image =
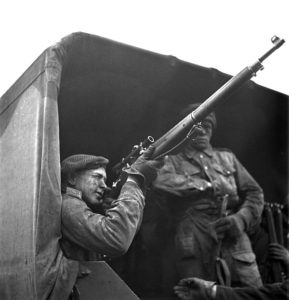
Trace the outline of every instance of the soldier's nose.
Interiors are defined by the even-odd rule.
[[[206,132],[204,128],[202,127],[197,127],[196,132],[197,135],[202,135],[206,134]]]

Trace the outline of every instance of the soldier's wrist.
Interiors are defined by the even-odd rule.
[[[128,175],[127,180],[127,182],[133,182],[138,183],[138,180],[136,176],[132,175]]]
[[[210,296],[212,300],[215,299],[216,299],[217,287],[217,285],[215,284],[211,287],[211,291]]]
[[[144,184],[144,180],[143,176],[142,176],[138,174],[128,174],[127,180],[125,181],[130,182],[134,182],[140,186],[141,188]]]
[[[146,192],[146,187],[147,189],[145,179],[144,177],[137,174],[128,174],[128,176],[126,182],[132,182],[136,183],[138,187],[142,190],[143,194],[147,193]]]
[[[210,282],[211,285],[207,285],[206,290],[205,288],[205,292],[207,299],[212,300],[216,299],[217,287],[216,283],[214,282]]]

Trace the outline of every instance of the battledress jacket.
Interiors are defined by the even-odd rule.
[[[221,215],[222,209],[227,215],[238,214],[245,224],[245,231],[239,239],[230,245],[223,244],[222,250],[224,255],[227,255],[227,260],[232,272],[233,280],[239,281],[245,285],[261,285],[261,280],[247,234],[259,221],[263,210],[264,201],[262,189],[229,149],[214,149],[210,147],[202,151],[186,148],[181,152],[175,155],[166,156],[164,167],[159,171],[158,176],[154,184],[155,191],[165,197],[172,225],[170,232],[174,232],[174,248],[170,252],[174,252],[178,271],[181,278],[188,277],[198,277],[208,280],[216,281],[215,266],[215,257],[219,256],[217,236],[213,224]],[[224,208],[224,198],[227,202]]]
[[[69,188],[63,196],[62,213],[62,234],[61,245],[62,251],[60,267],[56,283],[49,299],[63,300],[67,299],[75,283],[79,267],[79,261],[86,260],[98,256],[94,253],[107,255],[111,257],[122,255],[127,251],[141,222],[144,205],[144,194],[136,182],[132,181],[127,181],[123,186],[118,199],[114,200],[111,208],[107,210],[105,215],[94,213],[86,204],[82,199],[81,191]]]

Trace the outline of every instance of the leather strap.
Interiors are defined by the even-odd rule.
[[[217,279],[219,284],[225,286],[231,286],[231,276],[230,271],[227,264],[225,260],[219,257],[217,257],[216,262],[216,267]]]

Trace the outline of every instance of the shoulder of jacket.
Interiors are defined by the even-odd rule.
[[[85,202],[80,198],[75,195],[73,195],[65,193],[66,194],[62,194],[62,204],[64,205],[68,205],[70,206],[73,202],[73,205],[83,205]]]
[[[62,193],[62,199],[70,199],[70,198],[74,199],[78,199],[79,198],[75,195],[73,195],[66,193]]]
[[[215,155],[222,161],[225,162],[229,163],[231,165],[232,163],[233,165],[235,160],[235,156],[234,154],[230,149],[226,148],[214,148]]]
[[[176,161],[177,160],[179,160],[179,156],[181,155],[177,154],[174,154],[172,155],[166,155],[164,158],[165,163],[169,163],[168,162],[172,163]]]
[[[228,148],[214,148],[212,149],[216,152],[219,152],[224,153],[222,152],[233,154],[232,150]]]

